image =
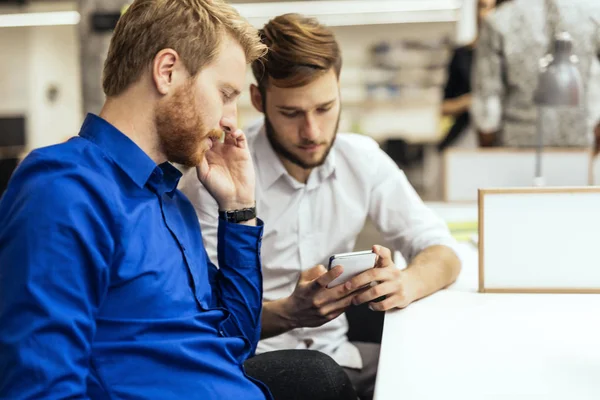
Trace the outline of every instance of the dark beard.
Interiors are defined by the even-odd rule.
[[[269,142],[276,154],[304,169],[312,169],[317,167],[323,165],[334,143],[336,138],[340,120],[341,112],[340,113],[336,123],[334,136],[326,151],[321,159],[313,163],[307,163],[285,148],[280,141],[266,113],[264,114],[265,124],[265,131]],[[310,145],[315,143],[311,142],[307,142],[302,144]]]

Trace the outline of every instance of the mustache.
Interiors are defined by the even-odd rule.
[[[224,133],[224,131],[220,129],[214,129],[210,131],[209,131],[207,135],[208,138],[214,141],[215,140],[219,140],[223,137]]]
[[[303,141],[299,143],[298,146],[302,147],[306,146],[323,145],[327,144],[327,142],[306,141],[305,141]]]

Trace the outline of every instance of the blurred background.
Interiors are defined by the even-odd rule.
[[[467,43],[474,38],[476,0],[356,1],[246,2],[232,1],[258,28],[273,16],[287,12],[296,12],[316,16],[320,21],[333,27],[342,48],[344,61],[341,78],[343,106],[340,130],[362,133],[372,136],[385,145],[390,139],[389,147],[411,168],[422,161],[423,144],[438,143],[444,128],[439,113],[446,68],[451,49],[457,43]],[[100,84],[102,67],[113,27],[128,0],[0,0],[0,132],[1,182],[5,183],[19,156],[35,148],[61,142],[77,133],[86,112],[99,112],[104,99]],[[251,107],[247,91],[239,101],[239,124],[243,126],[259,116]],[[424,183],[416,170],[414,177],[415,183],[422,190]],[[369,12],[364,12],[365,2],[369,5]],[[249,71],[248,82],[253,80]]]
[[[292,12],[314,16],[333,28],[342,48],[344,63],[341,74],[342,112],[340,130],[364,134],[375,138],[405,172],[416,189],[425,200],[448,200],[448,171],[442,166],[443,154],[438,147],[456,119],[456,115],[442,115],[442,104],[448,84],[449,64],[455,48],[472,44],[478,35],[477,12],[490,0],[403,0],[259,1],[251,2],[234,0],[235,6],[258,28],[275,15]],[[112,30],[129,0],[0,0],[0,158],[0,196],[19,159],[33,149],[63,141],[77,134],[86,112],[98,113],[104,100],[101,88],[101,73]],[[244,127],[260,115],[251,108],[247,90],[239,101],[239,125]],[[477,165],[466,165],[466,171],[481,170]],[[248,83],[253,79],[248,70]],[[512,164],[510,158],[503,163]]]

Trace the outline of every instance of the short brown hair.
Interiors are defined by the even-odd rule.
[[[272,19],[259,31],[262,41],[268,48],[268,54],[262,59],[252,62],[252,69],[259,88],[263,94],[267,84],[270,79],[275,86],[285,88],[299,87],[310,83],[333,68],[338,78],[342,64],[342,55],[338,44],[332,31],[327,27],[319,23],[316,19],[302,16],[298,14],[285,14]]]
[[[115,96],[121,94],[125,89],[138,80],[151,64],[157,53],[163,49],[170,48],[176,51],[190,74],[194,76],[217,55],[224,34],[228,33],[239,42],[245,51],[247,62],[251,63],[266,53],[266,47],[260,41],[257,29],[253,27],[230,5],[221,0],[135,0],[119,20],[112,37],[108,54],[104,67],[103,89],[107,96]]]

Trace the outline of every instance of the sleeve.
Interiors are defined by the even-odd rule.
[[[86,398],[86,382],[92,341],[95,331],[95,315],[108,287],[108,258],[114,245],[106,225],[103,205],[92,201],[86,186],[90,183],[84,178],[56,176],[43,170],[23,166],[17,170],[0,205],[0,392],[4,398],[13,400],[47,398],[59,399]]]
[[[262,240],[262,221],[260,226],[254,227],[226,222],[218,217],[218,207],[217,203],[199,181],[196,176],[195,171],[191,171],[182,178],[179,188],[192,203],[200,224],[203,242],[208,256],[212,264],[209,267],[209,277],[217,305],[226,309],[231,313],[236,321],[236,325],[229,325],[232,330],[228,335],[241,335],[249,340],[252,354],[255,350],[260,336],[260,325],[262,301],[262,279],[260,255],[260,248]]]
[[[501,129],[502,119],[502,105],[505,94],[504,79],[504,65],[502,47],[502,39],[500,33],[495,30],[488,19],[484,19],[481,25],[477,47],[474,53],[474,61],[472,77],[472,105],[470,114],[477,129],[484,132],[495,132]]]
[[[373,171],[370,203],[369,208],[369,216],[383,236],[385,241],[392,244],[395,250],[399,250],[408,263],[418,254],[425,249],[434,245],[444,245],[454,249],[456,244],[443,220],[424,204],[406,177],[403,171],[399,169],[394,161],[378,147],[372,156],[369,164],[374,166]]]
[[[260,251],[262,240],[263,226],[262,221],[258,220],[258,226],[249,226],[227,222],[219,218],[218,237],[218,258],[220,267],[213,283],[216,287],[220,304],[230,312],[234,317],[241,335],[249,340],[251,349],[250,354],[254,353],[260,337],[263,290]]]

